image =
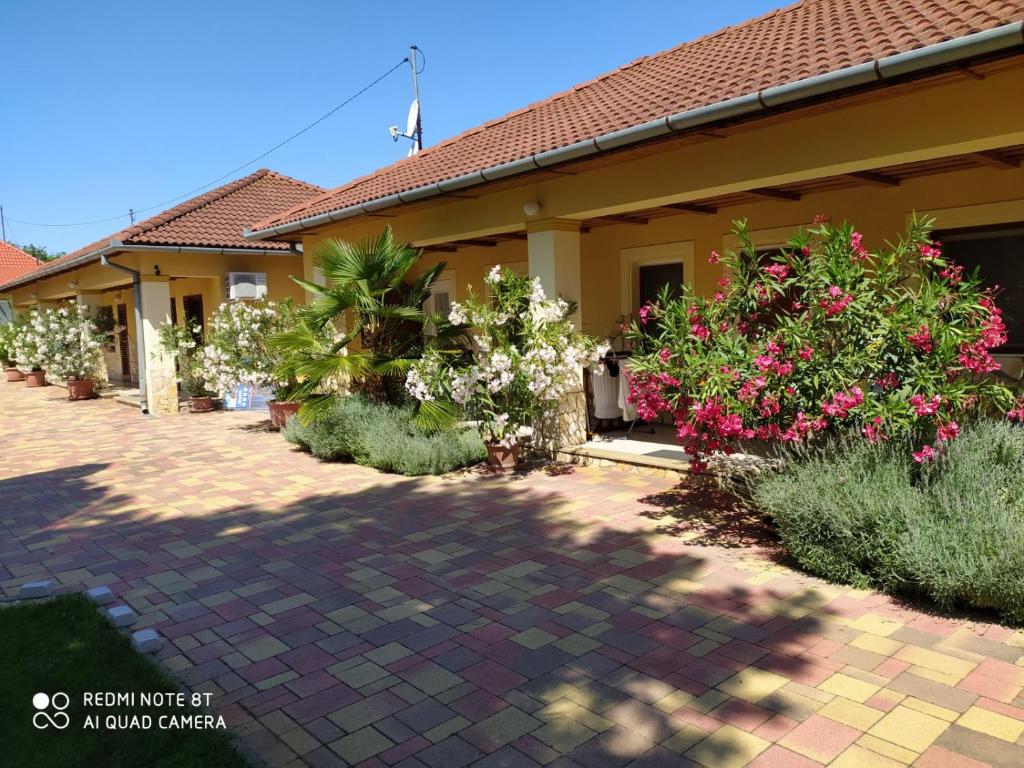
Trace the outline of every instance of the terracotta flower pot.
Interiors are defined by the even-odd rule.
[[[45,378],[47,372],[40,370],[36,370],[25,373],[24,375],[27,387],[42,387],[47,385]]]
[[[213,399],[210,397],[194,397],[190,397],[190,411],[193,413],[201,413],[212,412],[214,409]]]
[[[95,383],[93,379],[67,379],[68,398],[72,401],[90,399],[94,397]]]
[[[486,447],[488,459],[488,463],[492,468],[499,469],[514,469],[521,464],[521,450],[518,444],[510,448],[497,443],[485,443]]]
[[[288,419],[295,415],[301,406],[300,402],[292,402],[272,400],[268,402],[271,424],[274,429],[282,429],[286,424]]]
[[[19,369],[15,367],[9,367],[5,369],[6,382],[19,382],[25,380],[25,374]]]

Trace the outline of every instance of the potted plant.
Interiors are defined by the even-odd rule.
[[[4,368],[6,380],[10,382],[24,381],[24,375],[17,367],[14,360],[15,355],[14,344],[20,325],[17,320],[0,326],[0,362]]]
[[[492,296],[488,303],[472,297],[463,304],[452,303],[448,320],[454,324],[475,326],[468,351],[432,348],[409,371],[405,387],[418,401],[449,400],[466,408],[476,420],[492,467],[505,469],[517,466],[558,408],[561,399],[579,384],[583,366],[594,356],[595,342],[577,331],[568,319],[573,307],[562,299],[547,299],[538,278],[530,279],[496,266],[486,278]]]
[[[46,385],[46,373],[44,367],[49,357],[51,341],[49,334],[49,319],[47,314],[50,310],[42,311],[34,307],[18,327],[14,342],[14,356],[17,367],[23,373],[27,387],[40,387]]]
[[[101,362],[103,335],[97,330],[87,306],[78,304],[73,307],[65,306],[45,313],[50,341],[48,367],[52,373],[66,380],[69,400],[80,400],[93,398],[95,389],[95,378]]]
[[[268,401],[271,425],[277,429],[283,428],[289,418],[297,412],[301,403],[290,400],[296,396],[297,382],[294,366],[285,364],[283,352],[270,343],[272,337],[292,331],[297,320],[292,301],[275,302],[263,299],[255,301],[232,301],[221,304],[211,317],[203,357],[203,366],[207,383],[214,390],[223,394],[231,391],[241,384],[257,389],[268,388],[272,390],[272,399]]]
[[[189,397],[189,410],[193,413],[206,413],[214,410],[213,391],[208,387],[203,362],[203,343],[202,328],[197,324],[188,325],[167,323],[160,327],[159,336],[161,347],[176,359],[179,379],[183,393]]]

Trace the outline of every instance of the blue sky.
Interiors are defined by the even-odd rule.
[[[10,219],[47,223],[90,221],[144,208],[195,189],[258,155],[335,106],[405,56],[410,42],[422,48],[428,60],[421,81],[425,141],[428,145],[625,63],[780,6],[780,0],[735,0],[713,3],[690,0],[654,0],[629,3],[522,0],[515,2],[250,2],[177,0],[173,3],[0,1],[4,30],[3,84],[0,88],[0,200],[8,219],[7,240],[69,251],[127,225],[128,218],[87,226],[55,228],[25,225]],[[330,188],[404,156],[408,144],[391,142],[386,127],[403,123],[411,96],[410,72],[404,68],[306,134],[237,176],[262,165]]]

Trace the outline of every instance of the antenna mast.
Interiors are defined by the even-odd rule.
[[[415,45],[410,46],[410,60],[412,71],[413,80],[414,100],[417,105],[415,125],[413,143],[414,141],[415,152],[422,150],[422,111],[419,107],[420,101],[418,82],[418,64],[417,59],[419,52],[419,48]]]
[[[413,45],[410,48],[410,55],[404,60],[410,63],[412,72],[414,98],[410,107],[404,133],[396,124],[390,127],[389,132],[393,140],[397,142],[400,137],[409,139],[412,143],[408,155],[413,155],[421,151],[423,146],[422,135],[422,125],[418,79],[421,70],[420,65],[421,60],[425,65],[425,58],[417,46]]]

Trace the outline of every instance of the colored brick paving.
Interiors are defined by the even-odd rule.
[[[215,706],[251,752],[267,765],[462,766],[871,766],[1024,766],[1024,636],[1001,626],[923,615],[875,593],[829,585],[778,565],[767,550],[722,546],[736,523],[686,515],[686,493],[665,479],[592,468],[496,478],[476,471],[449,478],[403,479],[352,466],[320,464],[259,427],[257,415],[221,413],[148,419],[110,402],[67,403],[60,389],[31,390],[0,382],[0,441],[0,588],[9,599],[25,581],[52,577],[64,590],[106,585],[168,639],[159,661],[188,687],[215,694]]]

